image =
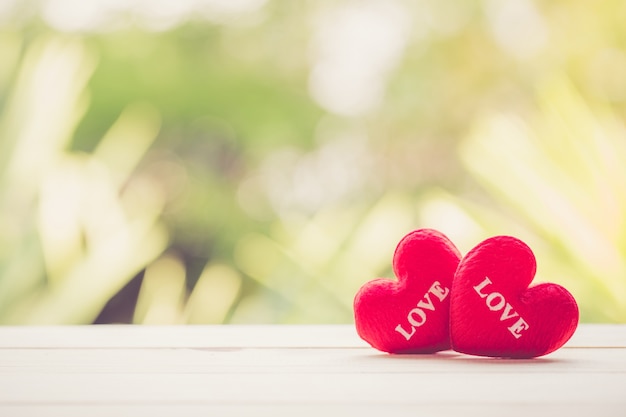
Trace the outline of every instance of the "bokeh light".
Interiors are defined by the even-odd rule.
[[[581,1],[497,0],[392,0],[293,2],[278,0],[83,1],[63,0],[0,1],[0,321],[5,324],[97,323],[177,324],[198,323],[351,323],[353,295],[364,282],[380,276],[392,277],[391,261],[396,243],[413,228],[430,227],[443,231],[465,252],[490,235],[511,234],[523,239],[534,249],[538,262],[537,280],[563,283],[579,301],[583,322],[626,322],[626,78],[626,4],[616,0],[591,4]]]

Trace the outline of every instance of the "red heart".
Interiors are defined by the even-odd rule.
[[[547,283],[529,287],[536,271],[536,261],[531,249],[520,240],[507,236],[496,236],[482,242],[469,252],[459,264],[452,286],[450,301],[451,337],[452,348],[458,352],[482,356],[520,358],[530,358],[545,355],[561,347],[573,334],[578,324],[579,312],[575,299],[566,289],[556,284]]]
[[[437,230],[421,229],[410,233],[401,240],[395,250],[393,261],[393,269],[399,281],[380,278],[366,283],[355,296],[354,305],[355,323],[358,335],[376,349],[391,353],[429,353],[449,349],[449,296],[454,274],[460,259],[460,253],[451,241]]]

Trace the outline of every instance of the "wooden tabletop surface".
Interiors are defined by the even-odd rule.
[[[545,357],[531,360],[510,360],[473,357],[449,351],[432,355],[389,355],[378,352],[359,339],[353,326],[285,326],[84,326],[62,327],[0,327],[0,416],[12,417],[27,416],[246,416],[508,416],[626,416],[626,325],[581,325],[571,340],[561,349]]]

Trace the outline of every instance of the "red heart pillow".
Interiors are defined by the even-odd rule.
[[[561,347],[573,334],[578,324],[579,312],[575,299],[566,289],[558,285],[549,283],[528,287],[536,272],[535,258],[530,248],[520,240],[507,236],[497,236],[484,241],[471,250],[462,260],[455,275],[450,297],[451,343],[455,351],[475,355],[496,357],[527,358],[545,355]]]
[[[393,266],[398,281],[380,278],[366,283],[357,293],[354,300],[354,309],[356,329],[359,336],[376,349],[391,353],[429,353],[449,349],[449,309],[450,291],[454,274],[460,259],[460,253],[451,241],[437,230],[421,229],[410,233],[400,241],[394,253]]]

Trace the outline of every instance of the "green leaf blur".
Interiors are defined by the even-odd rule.
[[[242,0],[126,1],[15,0],[0,2],[0,324],[138,323],[143,324],[223,323],[351,323],[353,295],[364,282],[380,276],[393,277],[391,261],[396,243],[412,229],[431,226],[446,233],[464,253],[486,237],[508,233],[527,241],[539,262],[536,280],[564,284],[580,303],[582,322],[626,322],[626,14],[626,4],[613,0],[598,3],[520,0],[450,1],[322,1]]]

